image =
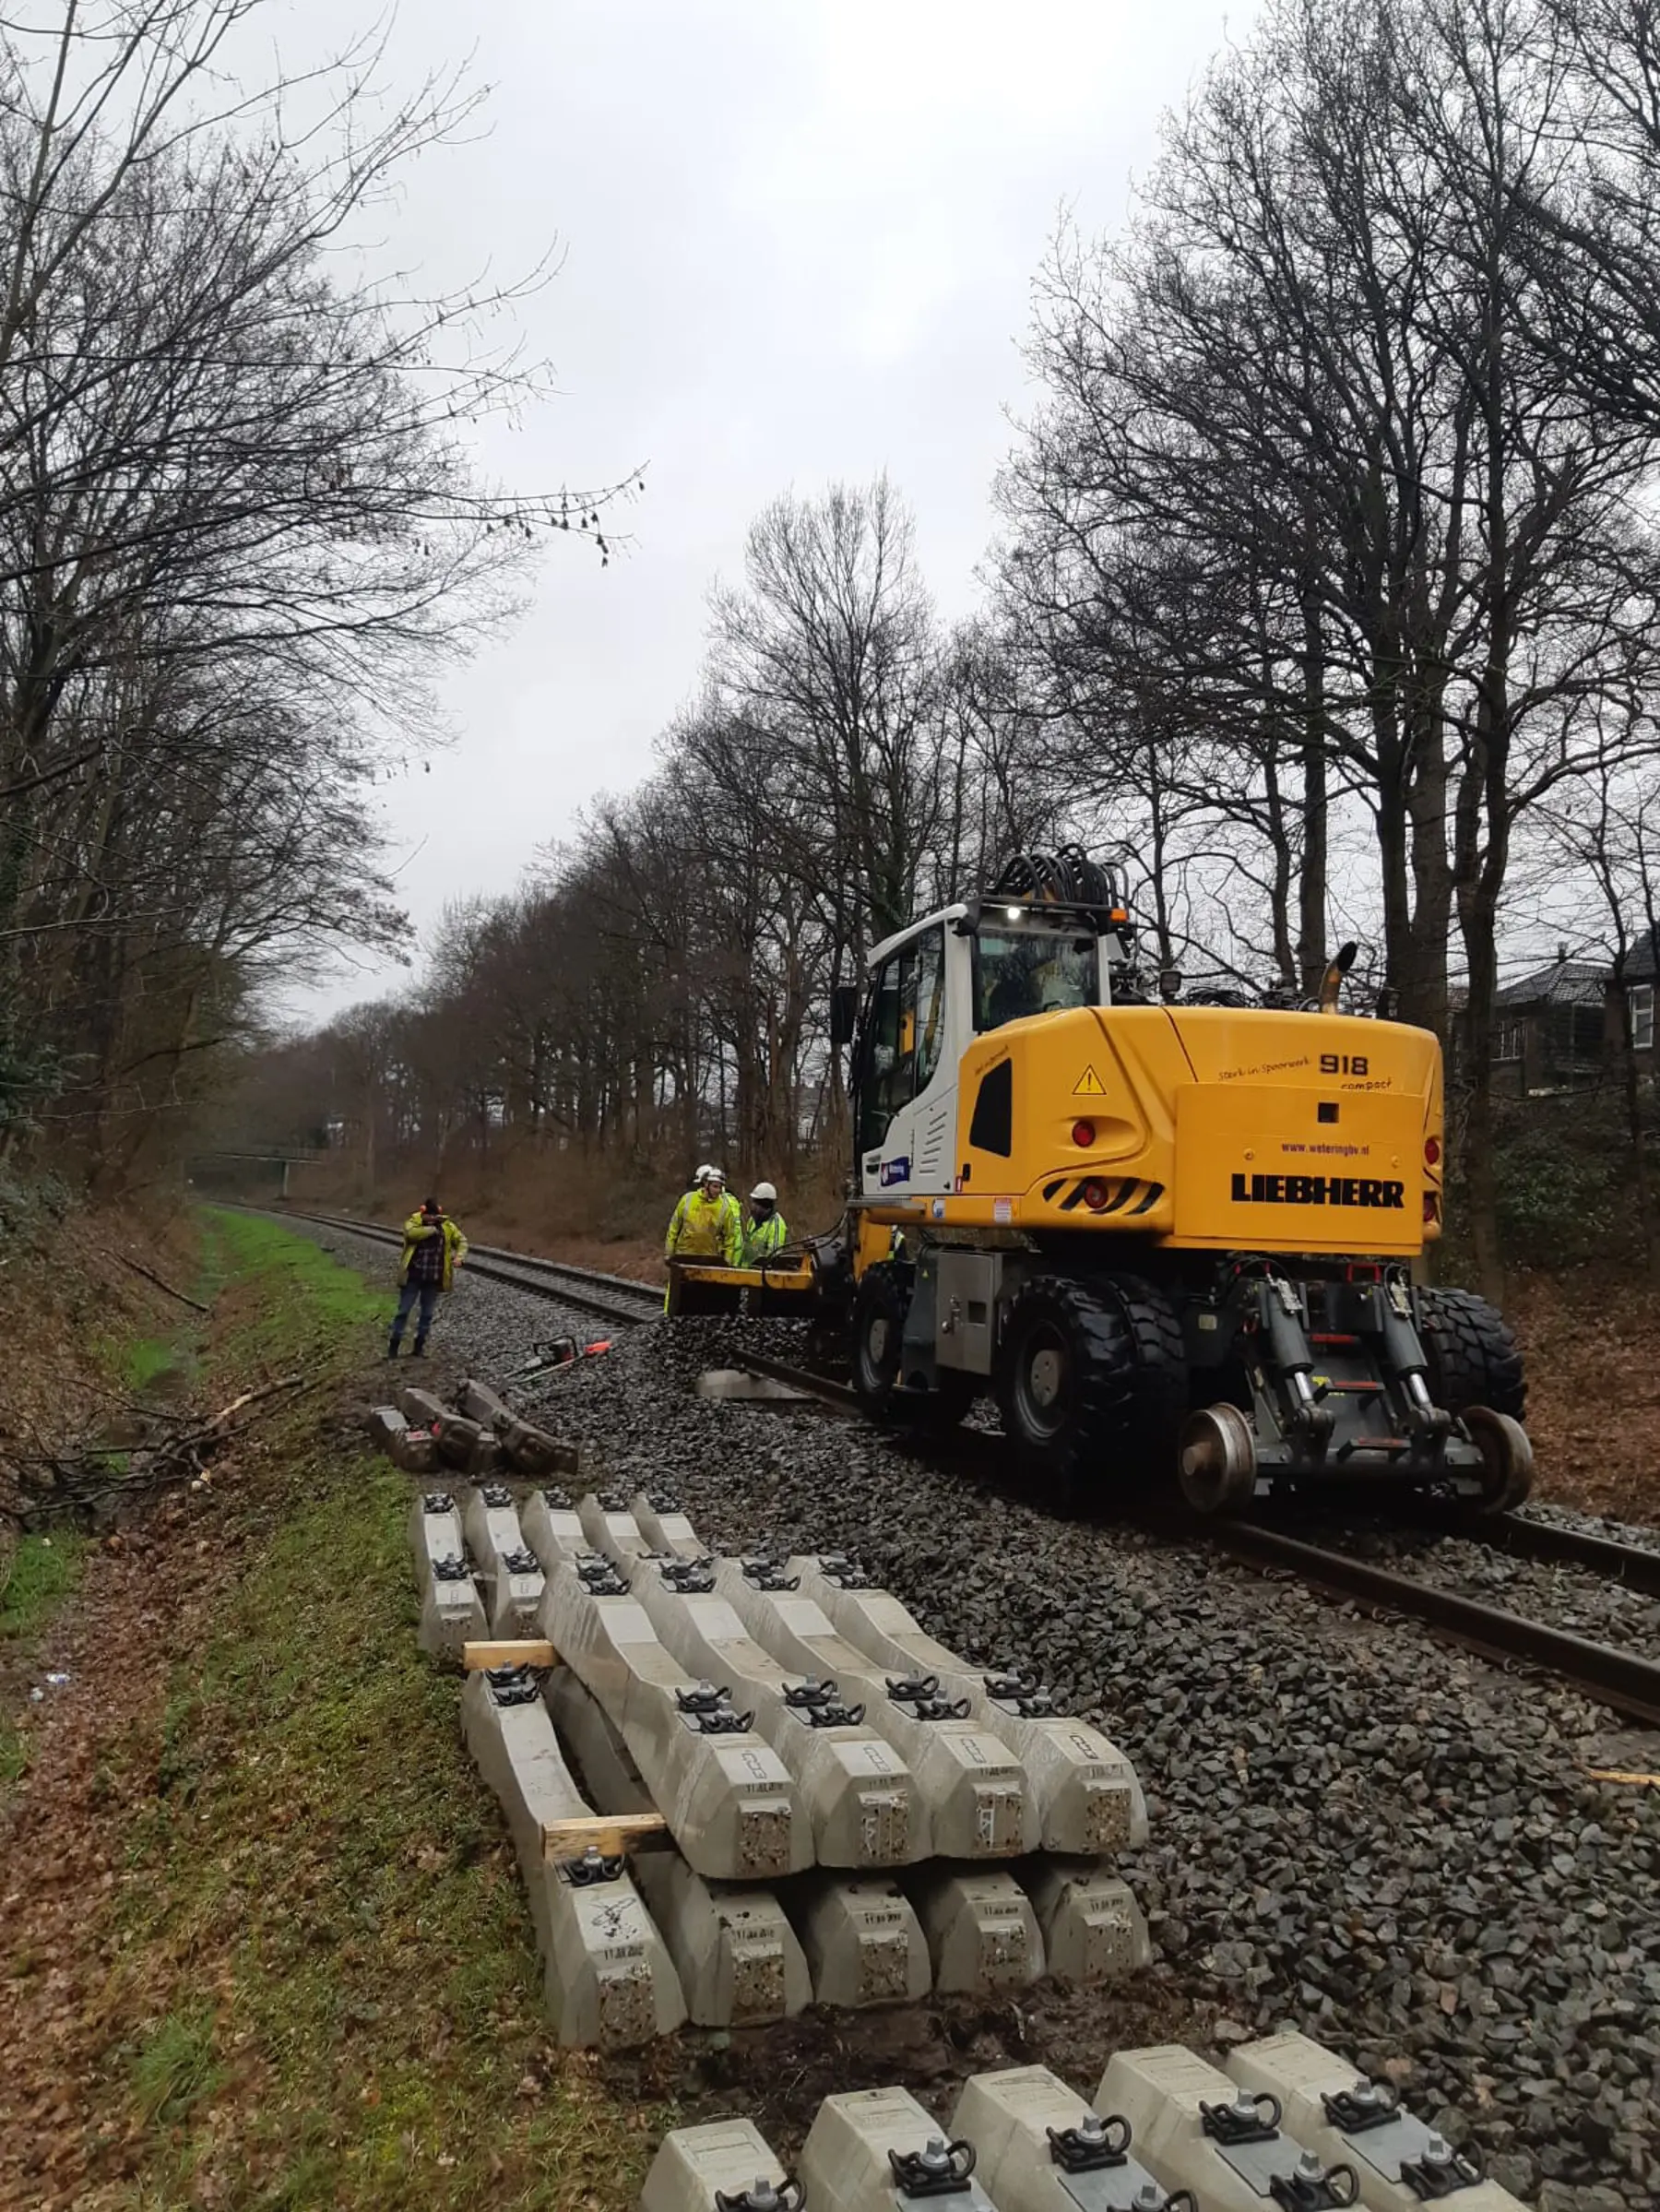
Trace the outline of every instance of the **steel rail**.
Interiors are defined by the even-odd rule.
[[[1286,1571],[1315,1589],[1419,1621],[1436,1635],[1502,1663],[1518,1661],[1544,1669],[1595,1702],[1650,1725],[1660,1725],[1660,1663],[1475,1600],[1443,1588],[1248,1523],[1214,1524],[1204,1532],[1214,1548],[1256,1569]]]
[[[657,1310],[661,1308],[661,1290],[634,1278],[506,1248],[471,1244],[470,1253],[572,1279],[598,1290],[613,1290],[644,1302]]]
[[[858,1415],[862,1411],[857,1392],[849,1385],[812,1371],[747,1350],[733,1358],[733,1365],[741,1370],[790,1385],[844,1412]],[[897,1424],[894,1431],[883,1433],[906,1434],[904,1427]]]

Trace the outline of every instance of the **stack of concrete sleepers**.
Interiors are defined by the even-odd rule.
[[[994,1991],[1026,1985],[1047,1972],[1091,1982],[1130,1971],[1147,1957],[1144,1922],[1110,1858],[1145,1839],[1145,1806],[1130,1764],[1096,1729],[1055,1714],[1037,1683],[1014,1671],[971,1669],[844,1560],[737,1561],[707,1556],[683,1516],[540,1488],[521,1495],[491,1482],[460,1496],[422,1498],[414,1516],[426,1647],[474,1664],[464,1704],[468,1741],[518,1839],[572,1816],[561,1790],[603,1819],[660,1814],[674,1849],[640,1851],[627,1875],[615,1854],[580,1874],[590,1886],[628,1878],[652,1916],[691,2018],[713,2027],[779,2018],[812,2001],[857,2007],[913,2000],[931,1990]],[[600,2018],[592,2004],[569,2009],[610,2041],[655,2016],[643,2000]],[[540,1887],[544,1861],[533,1852],[526,1866],[551,1981],[556,1968]],[[563,1782],[536,1794],[556,1761]],[[539,1727],[522,1717],[534,1696]]]
[[[975,2076],[965,2084],[943,2127],[903,2088],[874,2088],[828,2098],[816,2113],[793,2176],[751,2121],[735,2119],[674,2132],[659,2148],[642,2194],[642,2212],[788,2212],[806,2202],[816,2212],[902,2212],[944,2195],[966,2212],[1260,2212],[1273,2204],[1315,2212],[1354,2205],[1368,2212],[1406,2212],[1442,2199],[1468,2212],[1526,2212],[1526,2208],[1381,2087],[1299,2033],[1242,2046],[1221,2071],[1179,2045],[1124,2051],[1111,2058],[1092,2103],[1040,2065]]]
[[[627,1787],[629,1802],[657,1804],[715,1911],[727,1881],[766,1881],[800,1947],[817,2001],[854,2005],[904,2001],[933,1989],[982,1991],[1022,1985],[1049,1971],[1099,1981],[1145,1961],[1146,1933],[1133,1898],[1104,1861],[1145,1839],[1145,1805],[1130,1765],[1098,1731],[1052,1715],[1034,1683],[974,1671],[929,1639],[892,1599],[864,1589],[848,1562],[744,1562],[709,1558],[683,1516],[585,1498],[574,1513],[533,1503],[526,1517],[548,1579],[542,1623],[561,1662],[548,1691],[559,1725],[591,1780],[598,1736],[612,1746],[605,1797]],[[753,1803],[770,1804],[790,1840],[769,1859],[734,1853],[686,1797],[682,1768],[715,1763],[716,1746]],[[916,1650],[900,1657],[881,1636],[910,1636]]]

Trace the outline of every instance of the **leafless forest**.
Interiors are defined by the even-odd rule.
[[[8,13],[0,47],[0,1150],[31,1146],[106,1189],[152,1178],[180,1157],[195,1111],[252,1041],[262,984],[327,945],[391,945],[400,932],[363,804],[372,779],[422,741],[433,678],[508,612],[520,567],[540,536],[575,530],[604,549],[603,495],[506,494],[470,470],[459,424],[541,397],[544,375],[495,340],[515,291],[433,298],[352,272],[355,228],[418,154],[467,126],[474,100],[458,79],[433,79],[401,104],[381,97],[379,50],[365,44],[310,76],[248,87],[230,67],[260,0],[45,0]]]
[[[8,206],[0,320],[0,648],[8,703],[0,741],[0,1135],[115,1184],[162,1173],[199,1138],[203,1104],[240,1079],[223,1132],[331,1142],[377,1174],[516,1151],[680,1171],[706,1149],[790,1179],[837,1142],[841,1109],[824,1010],[871,944],[1011,847],[1080,838],[1126,866],[1151,964],[1243,988],[1302,990],[1337,939],[1363,941],[1356,1000],[1434,1027],[1453,1048],[1455,1133],[1477,1267],[1496,1271],[1495,992],[1560,941],[1609,965],[1614,994],[1653,967],[1660,655],[1660,10],[1622,0],[1275,0],[1171,120],[1128,226],[1104,238],[1061,230],[1036,277],[1025,352],[1033,381],[998,480],[982,607],[954,626],[937,614],[896,482],[781,496],[753,521],[741,574],[711,583],[706,648],[646,783],[597,806],[511,894],[458,902],[412,985],[301,1040],[261,1039],[261,992],[276,963],[405,936],[363,806],[371,778],[423,741],[427,687],[506,614],[540,541],[563,529],[605,557],[608,496],[500,491],[471,472],[456,420],[540,396],[535,368],[447,342],[458,322],[492,326],[513,294],[435,302],[350,284],[328,248],[411,154],[465,117],[465,91],[440,82],[394,112],[367,101],[368,54],[304,89],[330,123],[290,137],[291,87],[222,100],[212,54],[257,0],[159,0],[106,9],[122,38],[7,34],[0,145]],[[1649,1081],[1628,1048],[1607,1085],[1646,1230]]]

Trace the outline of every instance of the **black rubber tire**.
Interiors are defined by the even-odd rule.
[[[897,1266],[882,1262],[869,1268],[860,1281],[853,1305],[850,1361],[852,1382],[863,1410],[870,1419],[889,1423],[900,1416],[895,1406],[902,1353],[902,1330],[910,1290]]]
[[[1179,1436],[1190,1407],[1190,1376],[1182,1325],[1169,1299],[1147,1279],[1117,1271],[1104,1278],[1106,1288],[1117,1301],[1132,1341],[1138,1377],[1132,1448],[1144,1456],[1158,1485],[1176,1476]]]
[[[1522,1359],[1512,1333],[1496,1308],[1477,1295],[1462,1290],[1437,1287],[1419,1290],[1421,1339],[1427,1361],[1427,1381],[1432,1401],[1455,1415],[1473,1406],[1484,1406],[1520,1421],[1524,1418],[1526,1395]]]
[[[997,1391],[1002,1426],[1024,1474],[1049,1490],[1066,1510],[1080,1511],[1136,1490],[1163,1490],[1174,1476],[1180,1423],[1185,1409],[1186,1371],[1180,1324],[1164,1295],[1135,1277],[1100,1277],[1086,1281],[1058,1276],[1038,1276],[1026,1282],[1011,1304],[999,1359]],[[1035,1362],[1047,1354],[1049,1375],[1040,1382]]]
[[[860,1282],[854,1307],[851,1363],[853,1385],[867,1417],[889,1426],[947,1430],[961,1423],[980,1393],[978,1380],[954,1370],[941,1371],[936,1388],[926,1391],[904,1387],[899,1383],[904,1320],[910,1298],[911,1270],[903,1263],[880,1263],[869,1269]],[[886,1330],[880,1360],[870,1350],[871,1331],[879,1321]]]

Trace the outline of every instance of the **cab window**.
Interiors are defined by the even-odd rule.
[[[943,943],[936,929],[903,947],[880,968],[874,980],[860,1063],[860,1150],[872,1150],[882,1144],[893,1117],[928,1085],[939,1064],[944,1028]]]
[[[859,1145],[863,1151],[881,1145],[893,1112],[890,1100],[900,1046],[900,964],[897,957],[884,964],[875,976],[860,1053]]]
[[[1097,944],[1094,936],[1064,936],[1050,932],[981,930],[974,940],[976,1030],[982,1034],[1014,1020],[1050,1011],[1069,1010],[1099,1003]]]
[[[914,948],[917,1041],[913,1075],[913,1096],[919,1095],[932,1079],[940,1062],[944,1023],[944,965],[943,934],[935,930],[918,941]]]

